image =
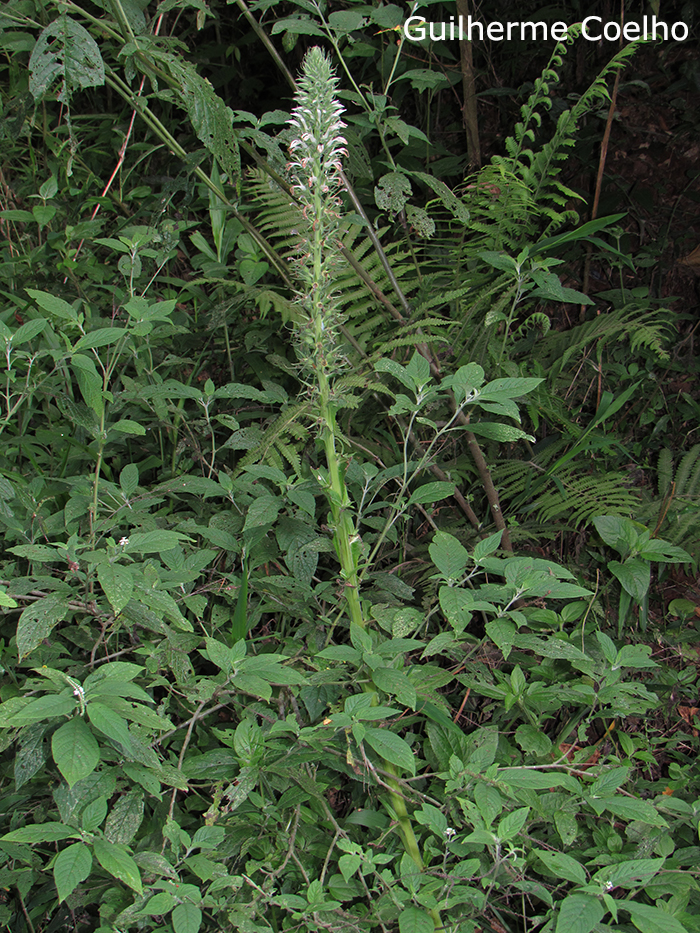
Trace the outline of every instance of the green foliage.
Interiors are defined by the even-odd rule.
[[[557,175],[582,117],[606,97],[604,80],[629,52],[617,57],[570,110],[560,113],[549,142],[536,134],[562,65],[560,48],[524,106],[507,151],[461,192],[427,173],[429,138],[400,109],[404,87],[421,103],[447,78],[426,69],[406,70],[399,44],[379,60],[376,31],[399,25],[398,7],[326,11],[311,3],[271,28],[289,49],[304,35],[324,36],[336,54],[345,90],[318,48],[308,54],[291,125],[274,136],[287,114],[233,111],[174,38],[155,39],[140,4],[117,2],[97,16],[79,7],[5,10],[27,32],[6,39],[47,127],[23,118],[10,157],[31,210],[3,210],[0,462],[1,607],[0,925],[24,933],[50,933],[69,924],[106,933],[300,930],[475,933],[488,922],[496,929],[694,931],[698,924],[696,735],[675,736],[663,718],[677,699],[695,703],[693,675],[631,637],[625,612],[654,598],[653,566],[689,560],[686,551],[632,520],[641,497],[621,481],[625,440],[619,423],[665,353],[666,312],[625,301],[565,332],[552,326],[550,306],[583,301],[559,279],[554,251],[588,239],[622,262],[599,234],[619,216],[554,234],[571,217],[568,188]],[[591,405],[563,402],[576,368],[595,346],[599,370],[615,363],[622,336],[645,363]],[[670,448],[659,456],[659,531],[695,502],[699,452],[694,446],[674,465]],[[111,126],[128,126],[130,111],[113,112],[117,94],[150,135],[127,147],[119,195],[99,194],[103,215],[87,220],[82,210],[115,147]],[[485,517],[502,506],[484,491],[490,463],[505,503],[538,550],[511,552]],[[579,531],[578,561],[554,561],[547,539]],[[622,591],[616,640],[601,605],[608,584]],[[197,2],[176,11],[203,27],[210,8]],[[50,133],[59,113],[51,94],[66,108],[67,137]],[[472,513],[470,532],[450,512],[458,498]],[[359,73],[371,64],[382,74],[381,94]],[[109,119],[76,119],[86,100]],[[366,185],[355,202],[339,170]],[[615,559],[584,537],[591,524]],[[352,113],[346,142],[337,93]],[[243,176],[239,149],[262,166]],[[486,467],[465,455],[483,443]],[[160,194],[149,171],[170,173]],[[419,207],[423,185],[437,200]],[[281,154],[292,142],[287,179]],[[160,145],[183,163],[172,169]]]

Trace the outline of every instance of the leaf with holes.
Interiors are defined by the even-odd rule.
[[[29,89],[35,100],[40,101],[57,79],[61,84],[57,99],[64,104],[69,103],[71,91],[100,86],[105,82],[105,70],[98,45],[85,28],[65,14],[61,14],[41,32],[32,52],[29,63],[30,78]]]
[[[118,615],[128,603],[133,591],[133,578],[130,568],[106,562],[98,565],[97,570],[98,580],[115,614]]]

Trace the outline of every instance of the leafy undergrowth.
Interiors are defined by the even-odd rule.
[[[4,335],[12,353],[7,385],[21,401],[34,436],[6,427],[3,450],[7,467],[1,480],[4,551],[2,731],[2,922],[14,930],[305,930],[430,931],[437,911],[446,930],[588,930],[634,926],[643,932],[698,930],[695,664],[628,637],[648,595],[650,562],[681,560],[684,554],[620,518],[597,519],[608,580],[619,579],[621,631],[608,631],[599,594],[552,561],[502,552],[499,531],[467,549],[449,532],[435,531],[413,586],[381,564],[362,581],[367,626],[348,625],[323,508],[325,484],[318,470],[298,476],[261,464],[236,472],[214,467],[244,430],[237,421],[251,404],[270,412],[287,400],[281,384],[190,384],[177,378],[170,347],[192,324],[173,301],[128,300],[119,322],[86,316],[86,307],[34,290],[26,321]],[[397,470],[354,464],[346,481],[361,518],[363,549],[380,539]],[[403,410],[436,404],[440,391],[416,356],[408,366],[383,365],[404,387]],[[158,475],[187,429],[203,436],[201,462],[163,482]],[[418,480],[403,493],[403,510],[444,497],[445,488]],[[408,852],[396,798],[403,799],[420,852],[422,871]],[[474,368],[451,379],[451,391],[465,394],[480,374]],[[498,380],[480,391],[498,405]]]
[[[174,42],[154,40],[139,6],[115,4],[116,20],[73,7],[46,26],[17,13],[25,32],[7,38],[19,58],[39,39],[22,73],[49,115],[57,79],[61,114],[73,91],[120,95],[160,142],[134,144],[133,165],[171,170],[161,143],[187,166],[113,195],[93,182],[113,144],[113,114],[100,105],[83,122],[80,150],[69,113],[61,163],[48,130],[37,162],[26,98],[7,133],[15,175],[3,212],[0,433],[1,645],[0,925],[19,933],[70,931],[433,933],[700,931],[697,645],[697,543],[700,448],[685,443],[698,427],[693,372],[671,397],[656,389],[670,376],[668,338],[676,323],[652,292],[634,289],[617,214],[579,226],[574,193],[557,177],[584,118],[607,99],[606,79],[630,57],[631,46],[614,58],[570,110],[558,107],[551,140],[535,136],[556,92],[565,49],[559,47],[521,109],[522,121],[478,182],[457,194],[423,168],[428,137],[396,116],[388,86],[401,77],[400,47],[382,100],[358,83],[349,144],[326,56],[310,54],[291,124],[274,136],[285,115],[232,113]],[[318,35],[348,62],[365,14],[305,7],[300,19],[284,20],[285,36]],[[564,249],[572,269],[590,239],[610,279],[605,313],[558,278]],[[367,202],[376,187],[371,221],[358,197],[348,219],[339,193],[347,143]],[[549,305],[582,307],[579,324],[552,328]],[[238,145],[250,143],[262,170],[242,177]],[[396,27],[394,5],[366,13],[384,33]],[[410,179],[438,198],[417,208]],[[676,418],[683,430],[667,441],[662,429]],[[184,132],[176,106],[189,116],[194,136]],[[698,365],[686,351],[672,366]],[[290,140],[290,177],[280,178]]]

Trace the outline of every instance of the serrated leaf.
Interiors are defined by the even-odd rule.
[[[53,871],[56,887],[58,894],[59,903],[66,899],[75,889],[79,883],[83,881],[89,876],[92,866],[92,855],[88,846],[82,842],[77,842],[61,851],[55,859]]]
[[[121,338],[127,334],[126,328],[110,327],[108,328],[99,328],[81,337],[73,347],[73,353],[78,353],[80,350],[103,347],[118,342]]]
[[[111,842],[97,836],[94,841],[94,849],[95,855],[102,868],[114,877],[122,881],[139,895],[143,893],[140,873],[136,863],[123,846]]]
[[[35,100],[40,101],[56,80],[61,82],[57,98],[62,103],[69,104],[71,91],[104,85],[105,71],[99,47],[88,31],[65,14],[61,14],[44,29],[37,40],[29,61],[30,80],[29,89]]]
[[[139,423],[129,419],[121,419],[118,421],[108,425],[108,430],[135,436],[145,436],[146,432],[146,428]]]
[[[406,675],[401,671],[391,668],[376,668],[372,674],[372,680],[379,689],[390,695],[396,696],[399,702],[413,710],[416,709],[417,698],[416,691]]]
[[[522,439],[526,439],[534,443],[535,438],[515,426],[498,423],[484,422],[470,422],[468,428],[474,434],[505,443],[510,443]]]
[[[127,753],[131,753],[133,749],[131,736],[125,719],[107,705],[98,701],[90,701],[87,706],[88,717],[93,726],[109,738],[119,743]]]
[[[435,806],[425,803],[419,810],[415,811],[414,816],[415,820],[419,823],[427,826],[439,837],[444,839],[444,834],[447,828],[447,819],[442,811]]]
[[[365,732],[364,741],[368,744],[382,757],[389,762],[407,771],[412,775],[415,774],[415,760],[410,747],[405,740],[387,730],[368,727]]]
[[[52,753],[56,765],[70,787],[93,772],[99,762],[99,747],[91,731],[80,717],[75,717],[68,722],[61,726],[52,736]]]
[[[173,911],[171,917],[173,925],[174,933],[198,933],[202,920],[202,912],[196,905],[186,901],[178,905]]]
[[[57,822],[47,822],[30,826],[26,826],[3,835],[0,839],[7,842],[24,843],[28,844],[59,841],[70,838],[78,838],[79,834],[74,829]]]
[[[276,520],[283,503],[281,499],[270,495],[262,495],[253,501],[248,510],[243,530],[244,532],[271,524]]]
[[[496,830],[496,834],[501,841],[507,841],[518,835],[525,824],[530,811],[530,807],[523,807],[513,811],[501,819]]]
[[[454,587],[442,586],[439,592],[439,599],[440,607],[456,633],[461,634],[466,628],[470,621],[475,610],[474,601],[471,591],[461,589]]]
[[[432,919],[426,910],[421,910],[414,907],[407,907],[399,916],[399,929],[400,933],[433,933],[434,929],[434,924]]]
[[[564,853],[553,851],[537,850],[536,853],[538,857],[555,877],[566,880],[583,886],[586,882],[586,873],[582,865],[576,860],[570,856]]]
[[[45,311],[59,318],[77,323],[77,314],[74,308],[64,300],[49,293],[32,289],[25,289],[32,299]]]
[[[340,857],[338,861],[338,865],[345,881],[347,882],[358,869],[362,862],[362,856],[358,854],[345,854]]]
[[[596,810],[603,808],[626,820],[643,822],[653,826],[664,827],[668,825],[666,821],[649,801],[617,795],[612,797],[597,798],[591,801]]]
[[[408,505],[433,503],[445,499],[454,494],[455,490],[455,484],[443,481],[425,483],[411,494]]]
[[[15,712],[12,712],[12,700],[8,700],[0,708],[4,713],[5,707],[9,707],[6,718],[1,726],[15,728],[32,724],[72,713],[76,709],[77,703],[76,698],[67,693],[60,695],[51,694],[31,700]],[[18,700],[23,698],[12,698]]]
[[[143,795],[140,789],[133,789],[118,800],[110,812],[104,828],[105,838],[110,842],[128,845],[134,838],[143,820],[144,804]]]
[[[583,894],[573,894],[566,897],[560,906],[555,933],[590,933],[597,925],[604,915],[605,911],[601,903],[597,898]]]
[[[55,595],[51,595],[40,599],[25,608],[20,616],[17,627],[16,641],[18,653],[20,660],[24,659],[35,650],[42,641],[48,637],[55,626],[64,620],[68,612],[68,603],[66,598]]]
[[[109,562],[101,562],[97,568],[97,574],[98,580],[116,616],[124,609],[132,595],[134,585],[133,576],[130,568]]]
[[[687,933],[686,928],[670,912],[653,906],[626,900],[617,902],[618,909],[623,909],[628,911],[634,925],[643,933]]]
[[[43,563],[56,561],[61,559],[63,555],[58,549],[46,545],[34,544],[29,545],[19,545],[8,548],[9,552],[29,560]]]
[[[445,579],[449,582],[458,582],[463,575],[470,560],[468,552],[455,537],[445,532],[437,531],[429,548],[430,556],[433,562]]]
[[[129,536],[129,542],[124,549],[128,552],[157,553],[174,549],[180,542],[191,540],[188,536],[175,531],[159,529],[147,532],[136,532]]]
[[[43,317],[28,321],[22,325],[12,334],[11,338],[13,349],[25,343],[28,342],[43,331],[48,323]]]

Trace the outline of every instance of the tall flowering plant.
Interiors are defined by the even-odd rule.
[[[297,275],[302,287],[299,292],[300,318],[296,331],[300,362],[308,383],[317,395],[320,427],[327,468],[318,477],[330,506],[335,548],[340,564],[350,622],[365,627],[359,593],[360,540],[355,528],[338,448],[332,375],[343,368],[343,355],[338,344],[338,328],[341,315],[333,285],[333,275],[339,261],[338,235],[340,218],[341,158],[346,153],[341,116],[344,109],[335,97],[337,82],[330,61],[320,48],[314,46],[306,56],[290,123],[294,135],[289,147],[290,161],[288,167],[294,193],[300,203],[305,223],[297,266]]]
[[[341,315],[333,284],[333,274],[339,262],[338,241],[341,203],[338,193],[342,184],[342,156],[347,154],[341,116],[345,110],[335,98],[337,83],[330,61],[320,48],[314,47],[306,56],[296,95],[296,104],[289,123],[293,131],[288,168],[294,193],[301,205],[305,226],[300,244],[297,274],[301,287],[299,293],[300,321],[297,325],[297,352],[308,384],[317,397],[320,431],[324,447],[327,472],[320,471],[318,476],[330,508],[334,544],[340,565],[347,609],[351,625],[365,629],[366,624],[359,592],[361,543],[354,524],[352,506],[344,481],[344,466],[339,455],[334,402],[333,377],[343,366],[343,355],[338,343],[338,331]],[[420,871],[424,868],[423,861],[394,765],[384,760],[391,805],[401,830],[405,848]],[[436,928],[442,927],[437,909],[429,911]],[[376,697],[376,689],[370,682],[364,689]]]

